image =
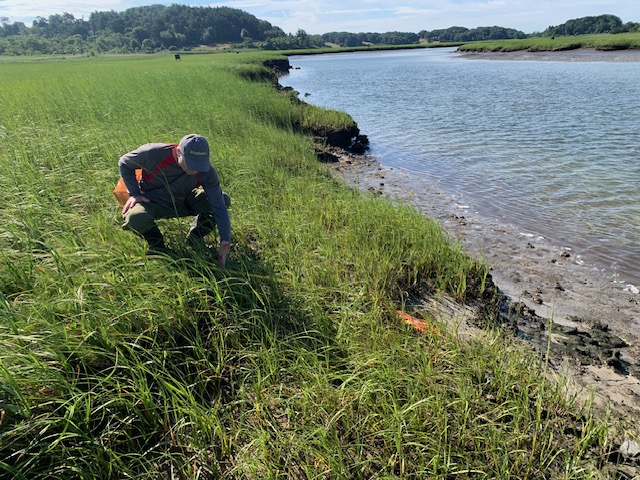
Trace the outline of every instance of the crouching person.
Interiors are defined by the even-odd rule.
[[[222,191],[216,170],[211,166],[209,158],[209,144],[205,138],[196,134],[190,134],[183,137],[178,144],[152,143],[143,145],[119,158],[118,166],[121,178],[128,195],[122,209],[124,221],[123,228],[134,232],[146,240],[151,253],[156,252],[161,253],[167,251],[162,234],[157,225],[155,220],[191,216],[195,216],[186,238],[190,246],[206,248],[203,238],[217,227],[220,238],[220,244],[218,250],[218,264],[224,268],[230,247],[230,221],[227,209],[230,198]]]

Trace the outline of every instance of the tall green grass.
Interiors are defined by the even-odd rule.
[[[418,335],[394,316],[416,290],[472,303],[481,290],[487,268],[467,256],[432,222],[411,209],[357,193],[341,184],[314,158],[312,140],[297,131],[306,122],[337,126],[349,124],[345,115],[297,105],[273,87],[265,78],[260,55],[223,54],[182,57],[125,57],[0,64],[0,212],[0,476],[19,479],[226,478],[585,478],[595,476],[610,447],[609,423],[567,396],[562,386],[546,380],[538,360],[489,333],[476,342],[463,341],[436,318],[427,318],[443,332]],[[182,247],[189,218],[163,221],[168,241],[181,255],[177,259],[146,257],[143,241],[120,229],[120,213],[111,192],[117,178],[117,157],[145,142],[174,141],[192,131],[210,139],[213,163],[232,198],[233,247],[226,270]]]

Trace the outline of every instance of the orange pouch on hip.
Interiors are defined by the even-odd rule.
[[[113,191],[116,198],[122,208],[130,196],[127,190],[122,178],[120,178]],[[142,175],[142,169],[135,169],[136,177],[136,181],[140,182]]]

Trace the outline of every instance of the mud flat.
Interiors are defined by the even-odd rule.
[[[581,62],[640,62],[640,50],[618,50],[606,51],[584,48],[579,49],[559,51],[531,51],[523,50],[508,52],[458,52],[463,58],[483,60],[507,60],[530,61],[558,61]]]

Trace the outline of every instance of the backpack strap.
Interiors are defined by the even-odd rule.
[[[173,147],[170,152],[169,155],[159,162],[157,166],[150,172],[145,172],[143,169],[142,178],[147,182],[152,181],[155,176],[163,169],[170,165],[178,163],[174,157],[174,151],[177,147],[177,145],[173,145]]]

